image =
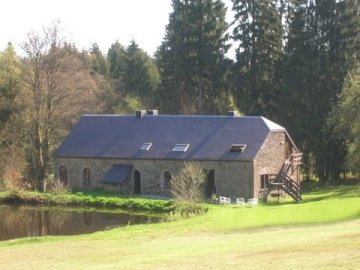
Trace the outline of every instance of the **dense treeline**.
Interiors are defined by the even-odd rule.
[[[96,43],[87,51],[80,51],[62,36],[56,24],[40,33],[31,33],[22,45],[23,53],[19,57],[10,43],[0,54],[0,184],[8,185],[22,183],[41,190],[52,169],[52,152],[83,113],[130,113],[141,108],[158,108],[162,113],[211,114],[223,114],[227,111],[236,109],[247,115],[262,115],[280,123],[286,127],[304,154],[304,172],[306,179],[315,177],[324,182],[336,181],[346,173],[359,171],[360,99],[359,59],[360,55],[360,0],[232,0],[233,21],[229,24],[225,19],[227,9],[221,0],[172,0],[173,11],[170,15],[164,38],[153,58],[132,41],[127,47],[115,41],[105,55]],[[231,44],[237,53],[235,59],[228,59],[227,54]]]

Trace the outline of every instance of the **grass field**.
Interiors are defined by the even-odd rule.
[[[230,206],[209,206],[209,211],[204,215],[178,221],[165,223],[133,226],[87,235],[68,237],[50,237],[0,242],[0,269],[149,269],[328,269],[359,269],[360,261],[360,185],[324,189],[304,195],[304,204],[290,203],[279,204],[274,203],[251,208]]]

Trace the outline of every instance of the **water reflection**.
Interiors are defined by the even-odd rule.
[[[36,237],[48,235],[73,235],[93,232],[130,224],[141,224],[159,221],[159,218],[140,215],[133,215],[125,213],[106,213],[94,211],[82,211],[78,209],[72,209],[48,208],[32,206],[16,205],[0,205],[0,240],[5,240],[26,237]]]

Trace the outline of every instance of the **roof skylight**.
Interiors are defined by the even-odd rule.
[[[173,147],[172,151],[175,152],[186,152],[189,147],[189,144],[177,144]]]
[[[145,142],[140,149],[140,151],[149,151],[150,147],[151,149],[152,143],[150,142]]]
[[[238,152],[242,153],[245,149],[246,148],[246,144],[232,144],[230,150],[230,152]]]

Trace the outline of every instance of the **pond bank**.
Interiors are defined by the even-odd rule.
[[[17,203],[30,204],[53,205],[77,206],[101,207],[123,209],[123,210],[132,211],[152,212],[161,213],[168,213],[174,210],[174,207],[171,200],[153,199],[130,197],[123,197],[115,194],[98,191],[89,191],[75,192],[68,194],[58,194],[44,193],[29,191],[5,191],[0,193],[0,203]]]

